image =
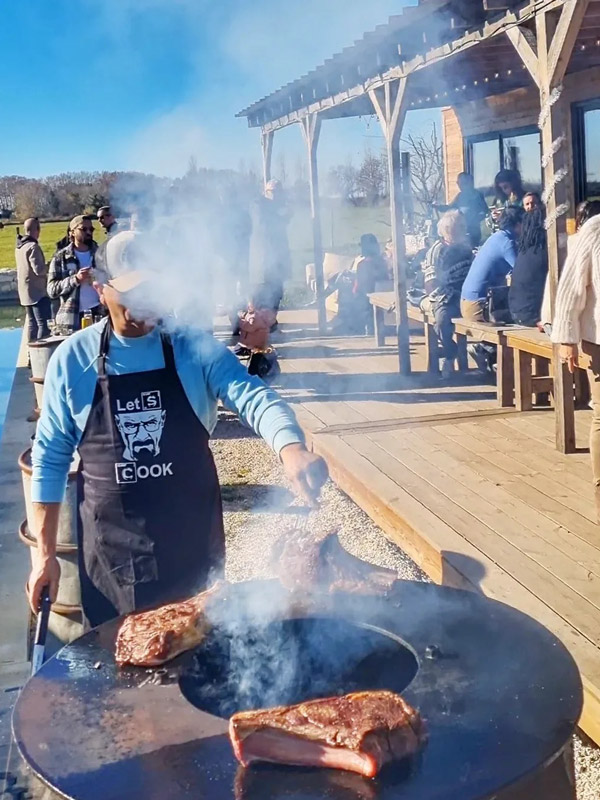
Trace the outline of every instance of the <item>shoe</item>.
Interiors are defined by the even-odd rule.
[[[478,370],[485,373],[489,372],[489,363],[487,354],[480,349],[479,345],[475,344],[470,344],[467,348],[467,352],[475,362]]]
[[[26,419],[29,422],[36,422],[39,420],[41,412],[40,408],[35,407],[33,410]]]
[[[251,351],[238,342],[233,349],[233,354],[241,358],[249,357],[251,355]]]
[[[452,376],[454,372],[454,360],[447,358],[442,359],[441,375],[444,380],[448,380]]]

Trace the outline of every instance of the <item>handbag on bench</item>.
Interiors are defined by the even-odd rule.
[[[484,314],[486,321],[497,325],[508,324],[512,324],[512,318],[509,307],[509,286],[498,286],[496,287],[490,287],[487,292]]]

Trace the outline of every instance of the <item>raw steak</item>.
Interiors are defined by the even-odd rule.
[[[119,665],[131,664],[138,666],[157,666],[169,661],[178,655],[199,645],[211,627],[204,612],[208,601],[215,598],[225,584],[219,581],[209,589],[185,601],[165,605],[153,610],[128,615],[123,621],[117,634],[115,658]]]
[[[424,739],[424,729],[420,716],[399,695],[389,691],[368,691],[306,702],[297,705],[237,713],[231,717],[229,732],[236,758],[245,766],[255,761],[265,761],[299,766],[322,767],[352,771],[370,778],[374,777],[385,763],[403,758],[416,752]]]
[[[323,537],[318,538],[308,530],[293,529],[284,533],[274,545],[272,553],[272,568],[282,584],[290,590],[311,588],[318,591],[329,592],[335,591],[384,594],[390,591],[398,576],[394,571],[372,565],[348,553],[341,544],[336,532],[332,532]]]

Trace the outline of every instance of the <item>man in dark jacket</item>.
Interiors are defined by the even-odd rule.
[[[24,221],[24,236],[18,238],[15,251],[19,299],[21,304],[26,309],[28,336],[28,343],[45,338],[50,335],[48,324],[51,314],[51,309],[46,287],[47,270],[43,252],[38,241],[41,231],[41,227],[37,218],[31,218]]]
[[[56,325],[66,333],[71,333],[81,328],[81,320],[86,312],[91,312],[93,318],[103,313],[98,295],[93,286],[93,270],[95,266],[95,254],[97,246],[93,239],[94,228],[90,217],[80,215],[73,218],[69,226],[70,244],[55,254],[50,264],[48,275],[48,296],[53,299],[60,298],[60,306],[56,316]]]

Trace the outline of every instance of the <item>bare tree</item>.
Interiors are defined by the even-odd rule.
[[[340,194],[345,201],[355,205],[359,204],[361,196],[361,191],[358,178],[359,172],[349,159],[346,164],[331,168],[328,178],[331,189],[335,192]]]
[[[371,152],[367,152],[361,165],[358,171],[357,180],[358,189],[364,196],[370,205],[376,205],[384,194],[386,186],[385,175],[386,165],[379,156],[375,156]]]
[[[445,179],[442,141],[438,134],[437,126],[433,124],[429,137],[409,135],[402,141],[410,155],[411,169],[411,185],[416,200],[423,206],[438,202],[442,196]]]

